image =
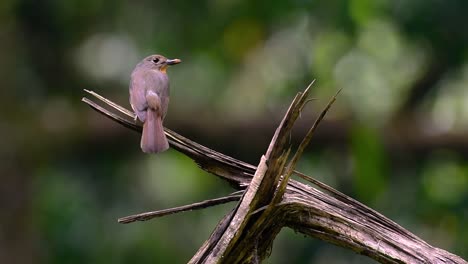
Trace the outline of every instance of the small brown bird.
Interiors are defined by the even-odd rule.
[[[164,133],[162,122],[167,112],[169,101],[169,80],[166,71],[169,65],[179,64],[182,61],[178,59],[168,59],[161,55],[151,55],[142,60],[135,68],[132,73],[129,90],[130,94],[130,103],[135,113],[135,119],[139,119],[143,124],[143,130],[141,140],[141,148],[144,153],[158,153],[167,150],[169,146],[167,139]]]

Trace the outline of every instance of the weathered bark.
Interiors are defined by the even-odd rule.
[[[166,133],[173,148],[190,157],[203,169],[227,181],[235,188],[243,191],[243,195],[232,195],[221,198],[167,210],[147,213],[120,219],[122,223],[141,221],[175,212],[206,207],[208,205],[240,199],[236,207],[220,221],[208,240],[201,247],[189,263],[258,263],[269,255],[274,239],[282,227],[286,226],[304,234],[341,246],[370,257],[382,263],[467,263],[463,259],[444,250],[433,247],[397,224],[372,209],[320,182],[295,171],[294,173],[309,180],[315,187],[289,179],[296,163],[310,140],[317,125],[332,102],[327,107],[309,131],[298,150],[288,162],[290,151],[287,138],[298,115],[307,101],[308,89],[297,95],[275,134],[269,148],[256,167],[212,150],[189,140],[166,128]],[[141,131],[141,126],[133,121],[133,113],[92,92],[88,92],[128,117],[124,118],[109,111],[86,98],[82,100],[104,115],[135,131]]]

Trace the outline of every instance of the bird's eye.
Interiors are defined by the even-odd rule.
[[[155,63],[158,63],[160,61],[159,58],[157,58],[153,59],[154,64]]]

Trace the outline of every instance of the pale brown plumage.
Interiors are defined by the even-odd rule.
[[[132,73],[129,90],[130,94],[130,103],[134,111],[136,116],[143,124],[143,129],[141,141],[141,148],[144,153],[158,153],[167,150],[169,146],[167,139],[164,133],[162,122],[167,112],[169,101],[169,81],[166,70],[169,65],[177,64],[181,62],[179,59],[168,59],[161,55],[151,55],[142,60],[135,68]]]

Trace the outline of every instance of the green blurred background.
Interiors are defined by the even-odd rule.
[[[395,0],[312,1],[308,0],[202,0],[198,1],[100,0],[1,0],[0,5],[0,180],[0,263],[183,263],[190,259],[221,218],[234,204],[171,216],[147,222],[121,225],[115,221],[119,217],[144,211],[167,208],[227,194],[232,191],[226,183],[202,171],[190,160],[174,150],[158,155],[144,155],[139,148],[139,135],[109,121],[80,102],[84,89],[93,90],[127,107],[129,75],[136,63],[149,54],[158,53],[182,59],[183,63],[168,70],[172,86],[171,103],[165,126],[202,144],[256,165],[294,95],[314,79],[313,96],[317,98],[305,110],[292,136],[295,147],[320,109],[339,88],[344,89],[301,161],[300,170],[373,207],[433,245],[468,258],[468,3],[464,0]],[[272,255],[265,263],[373,263],[354,253],[284,229],[275,242]]]

